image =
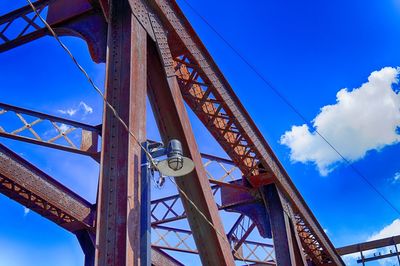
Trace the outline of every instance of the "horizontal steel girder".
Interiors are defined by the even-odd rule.
[[[98,140],[101,128],[93,126],[58,117],[18,107],[0,103],[0,137],[8,138],[35,144],[48,147],[89,156],[99,161]]]
[[[94,224],[94,212],[91,204],[22,158],[4,146],[0,144],[0,192],[57,224],[71,232],[87,229],[92,229]]]
[[[83,199],[67,188],[4,146],[0,144],[0,192],[13,199],[66,229],[78,235],[85,230],[94,232],[94,226],[93,217],[95,217],[95,209],[90,203]],[[251,262],[255,262],[268,261],[272,259],[273,251],[272,245],[247,240],[247,236],[254,229],[254,225],[248,217],[241,215],[239,219],[232,228],[228,235],[229,240],[234,244],[236,250],[242,254],[240,257],[236,256],[237,261],[243,256],[243,249],[245,249],[246,256],[246,261]],[[174,209],[174,203],[171,207],[171,200],[175,202],[180,199],[178,195],[172,196],[152,201],[153,212],[157,204],[168,206],[169,210],[164,214],[170,218],[153,221],[152,226],[158,230],[167,228],[159,224],[186,218],[185,214],[171,219],[168,212],[171,214],[178,212]],[[203,155],[214,160],[223,161],[229,164],[228,160],[209,155]],[[152,245],[161,249],[170,250],[171,244],[165,245]],[[261,251],[259,250],[264,250],[266,259],[256,257]],[[221,210],[232,207],[232,205],[222,205],[218,207]],[[162,255],[156,252],[157,256],[152,255],[153,262]],[[246,204],[252,204],[252,202],[246,201],[242,202],[238,202],[237,205]],[[218,185],[211,185],[214,191],[220,188]],[[191,250],[181,248],[180,251],[187,252]],[[239,190],[245,189],[237,186]],[[158,241],[154,239],[153,244]]]
[[[265,183],[275,182],[286,198],[294,212],[297,220],[297,230],[304,249],[316,264],[330,264],[343,265],[342,261],[316,219],[278,160],[217,66],[176,3],[163,0],[153,0],[146,2],[139,0],[130,0],[132,11],[142,23],[148,32],[150,37],[155,38],[154,30],[150,27],[149,18],[146,13],[150,11],[160,18],[168,32],[168,39],[173,55],[173,63],[168,65],[169,72],[173,66],[178,79],[181,91],[187,103],[205,125],[252,184],[256,187]],[[4,28],[0,28],[1,37],[4,41]],[[23,39],[22,43],[28,42]]]
[[[325,264],[344,265],[342,260],[288,175],[227,81],[176,3],[172,1],[162,0],[151,0],[147,4],[139,0],[131,0],[132,11],[145,26],[151,24],[152,17],[156,17],[161,21],[165,30],[166,41],[165,45],[160,27],[148,29],[149,36],[162,41],[164,45],[160,47],[160,53],[163,57],[163,62],[167,75],[177,75],[182,95],[189,106],[232,159],[253,186],[258,187],[262,185],[274,182],[290,204],[292,209],[299,219],[297,228],[304,250],[316,254],[308,254],[316,264]],[[172,49],[172,58],[168,57],[168,46]],[[142,14],[148,12],[148,16]]]
[[[400,235],[395,236],[371,241],[354,244],[342,247],[337,248],[337,252],[342,256],[345,255],[359,252],[374,249],[391,246],[395,245],[400,244]]]

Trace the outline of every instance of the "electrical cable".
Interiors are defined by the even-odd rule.
[[[227,39],[222,36],[195,8],[186,0],[181,0],[212,30],[242,61],[272,90],[294,113],[296,113],[310,128],[314,128],[310,123],[305,117],[285,96],[266,78],[262,75],[258,69],[247,60],[234,46],[229,43]],[[369,179],[364,176],[352,163],[351,161],[344,157],[344,155],[323,135],[316,129],[315,130],[316,134],[320,136],[341,158],[356,174],[370,186],[370,188],[378,194],[396,213],[400,215],[400,210],[374,186]]]
[[[102,98],[107,107],[113,112],[113,114],[137,143],[146,154],[148,157],[152,165],[155,166],[154,160],[151,155],[138,139],[133,132],[130,131],[128,126],[122,119],[119,115],[116,110],[107,100],[105,96],[94,82],[87,72],[79,63],[67,46],[63,43],[59,37],[52,28],[47,22],[40,14],[36,8],[31,1],[32,0],[27,0],[32,9],[49,31],[51,34],[57,41],[60,45],[67,53],[73,62],[84,75],[90,84],[95,90]]]
[[[154,160],[149,151],[143,146],[134,133],[129,130],[129,128],[119,115],[115,108],[108,102],[105,96],[97,86],[87,72],[79,63],[67,46],[63,43],[59,37],[52,28],[47,22],[40,14],[36,8],[30,0],[26,0],[29,4],[34,12],[39,18],[49,31],[51,34],[57,41],[60,45],[67,53],[73,62],[84,75],[90,84],[95,90],[102,98],[107,107],[112,111],[114,115],[127,131],[134,139],[141,148],[146,154],[152,166],[157,170],[157,166]],[[222,234],[204,214],[189,197],[173,180],[170,176],[171,183],[172,182],[186,199],[198,212],[220,237],[225,240],[230,246],[230,242],[226,239],[226,235]],[[245,259],[242,256],[241,259],[246,265],[249,265]],[[241,255],[234,249],[235,254]]]
[[[212,226],[219,236],[223,239],[230,245],[229,240],[226,239],[224,235],[219,232],[204,214],[196,205],[188,196],[177,184],[171,177],[169,177],[170,181],[175,185],[180,193],[184,195],[184,196],[188,201],[199,213],[210,226]],[[238,251],[233,248],[234,254],[236,254],[240,256],[242,261],[247,265],[249,265],[241,255]]]

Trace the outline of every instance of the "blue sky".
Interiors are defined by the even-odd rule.
[[[307,118],[314,128],[302,129],[298,135],[292,128],[299,129],[305,123],[249,69],[182,1],[178,2],[235,91],[278,156],[335,246],[341,246],[382,236],[400,233],[399,215],[392,209],[349,167],[337,161],[312,132],[317,127],[396,207],[400,209],[400,179],[396,177],[400,171],[399,154],[400,148],[396,127],[400,125],[399,102],[395,82],[400,64],[400,0],[370,1],[251,1],[229,1],[187,0]],[[0,101],[97,125],[101,122],[102,102],[66,54],[52,38],[46,37],[0,55]],[[0,195],[0,213],[6,218],[0,220],[0,265],[59,265],[60,260],[67,265],[81,265],[83,256],[74,237],[32,212],[24,214],[24,207]],[[1,139],[0,141],[19,153],[90,201],[94,202],[98,175],[98,165],[91,159],[58,151]],[[62,38],[101,88],[104,86],[104,65],[92,63],[84,42],[76,38]],[[189,111],[200,151],[225,156],[220,148],[210,144],[210,135]],[[24,0],[0,2],[0,14],[25,4]],[[148,133],[150,138],[157,139],[158,133],[149,114]],[[73,117],[59,111],[77,109]],[[86,113],[81,101],[94,110]],[[337,100],[337,93],[347,87],[340,95],[348,96]],[[160,195],[173,190],[167,187]],[[298,150],[304,157],[295,156]]]

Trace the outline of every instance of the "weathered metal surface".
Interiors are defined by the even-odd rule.
[[[140,257],[142,265],[150,265],[151,261],[150,249],[151,247],[151,184],[152,177],[151,175],[150,164],[149,159],[145,151],[149,151],[149,142],[145,141],[142,145],[145,150],[141,150],[141,170],[140,193]]]
[[[160,249],[153,247],[151,250],[151,265],[154,266],[185,266],[177,260],[172,257],[165,252]]]
[[[165,70],[170,84],[174,88],[178,83],[182,94],[187,103],[201,120],[254,187],[258,187],[272,182],[276,182],[278,189],[284,193],[283,198],[289,203],[295,219],[297,232],[305,251],[313,260],[315,264],[329,264],[342,265],[343,263],[325,234],[285,171],[216,65],[207,51],[176,4],[172,1],[160,0],[143,1],[139,0],[130,0],[132,11],[151,39],[156,40],[163,60],[162,66]],[[102,13],[96,4],[89,7],[87,0],[73,0],[75,5],[64,5],[71,2],[63,0],[54,0],[54,6],[49,11],[48,19],[59,34],[80,36],[84,38],[89,44],[89,49],[95,61],[103,61],[101,52],[104,56],[105,19],[109,17],[109,7],[107,1],[101,1],[100,5],[103,11]],[[45,35],[47,31],[38,21],[29,7],[25,7],[0,17],[0,52],[5,51]],[[18,19],[25,22],[19,34],[10,39],[7,35],[7,31],[10,25]],[[50,1],[43,0],[35,3],[42,13]],[[200,200],[200,207],[204,204],[208,205],[213,201],[210,196]],[[222,186],[231,186],[224,180],[210,180]],[[95,142],[89,140],[83,148],[90,147]],[[181,130],[186,132],[188,125],[183,124]],[[181,112],[184,108],[182,103],[177,109]],[[113,154],[124,160],[124,155]],[[120,61],[113,61],[112,67]],[[140,109],[138,112],[137,117],[141,117]],[[109,49],[113,45],[109,41]],[[194,138],[188,141],[194,143]],[[216,227],[222,227],[218,222]],[[105,247],[109,244],[102,242]],[[119,84],[118,80],[112,84]],[[128,257],[132,254],[127,251]],[[134,58],[133,63],[138,63]],[[178,78],[177,84],[174,77]],[[119,73],[128,71],[116,71]],[[110,39],[116,37],[112,35]]]
[[[59,36],[74,36],[82,38],[87,42],[89,50],[93,60],[98,63],[105,61],[106,46],[107,24],[100,8],[93,4],[88,0],[43,0],[33,3],[42,17],[47,14],[46,21],[55,31]],[[50,34],[48,30],[32,9],[30,5],[26,6],[11,12],[0,17],[0,53]]]
[[[241,249],[240,249],[242,245],[246,240],[254,229],[255,229],[256,225],[249,217],[242,214],[241,214],[227,235],[231,243],[233,243],[233,252],[234,256],[238,257],[239,253],[240,254],[242,258],[243,254],[243,253]]]
[[[169,226],[162,226],[158,225],[153,227],[153,231],[154,235],[151,247],[159,249],[192,254],[198,254],[198,249],[193,244],[193,234],[191,230],[182,229]],[[276,265],[274,257],[274,252],[273,245],[244,239],[238,247],[238,241],[235,239],[233,234],[228,236],[232,247],[236,247],[235,260],[240,263],[259,263],[263,265]],[[239,230],[243,229],[243,235],[251,233],[251,230],[246,230],[249,228],[239,228]],[[235,231],[237,224],[240,224],[240,220],[239,223],[235,223],[235,224],[230,231]]]
[[[271,230],[271,226],[269,220],[269,216],[263,203],[261,197],[257,191],[243,191],[235,189],[228,187],[221,187],[221,201],[222,205],[227,206],[226,210],[232,212],[237,212],[245,215],[251,218],[254,224],[256,225],[259,232],[262,237],[270,238],[272,237]],[[248,202],[248,204],[236,204],[239,202]]]
[[[28,5],[13,11],[0,17],[0,52],[6,51],[44,36],[47,34],[47,31],[42,24],[39,19],[34,13],[31,7]],[[51,0],[36,1],[34,4],[40,14],[43,15],[45,9],[51,1]],[[12,26],[19,22],[18,33],[14,34],[15,30],[11,30]]]
[[[99,127],[89,125],[66,119],[18,107],[0,103],[0,137],[4,137],[44,146],[71,152],[86,155],[99,161],[98,140],[100,131]]]
[[[363,251],[374,249],[391,246],[395,245],[400,244],[400,235],[395,236],[376,240],[359,243],[346,246],[337,248],[337,251],[341,256],[358,252]]]
[[[264,181],[270,183],[272,178],[279,188],[288,198],[294,211],[301,220],[308,233],[315,239],[319,252],[323,252],[326,259],[325,263],[330,263],[343,266],[343,262],[336,252],[333,246],[277,158],[241,103],[206,49],[175,2],[163,0],[150,0],[156,13],[168,31],[168,43],[178,47],[173,55],[176,65],[177,74],[182,93],[187,103],[205,125],[252,184],[258,186],[262,185]],[[260,177],[264,180],[254,180],[251,176]],[[307,245],[305,238],[301,238],[303,245]],[[261,171],[266,173],[263,175],[259,175]]]
[[[234,261],[224,231],[218,212],[208,181],[206,173],[203,167],[201,157],[197,147],[189,120],[175,76],[167,77],[154,44],[149,43],[149,51],[148,49],[149,60],[148,65],[152,67],[149,70],[149,97],[160,133],[164,143],[168,143],[170,139],[179,139],[182,143],[183,153],[194,161],[195,167],[194,171],[184,177],[175,178],[177,184],[198,208],[195,208],[182,194],[181,197],[187,215],[189,223],[194,233],[194,238],[200,253],[201,260],[204,265],[234,265]],[[199,211],[203,213],[213,227],[206,221]]]
[[[131,8],[133,14],[143,27],[146,31],[150,38],[155,42],[155,38],[153,28],[150,22],[149,12],[150,10],[148,5],[147,0],[129,0],[129,1]]]
[[[76,232],[75,233],[75,234],[85,256],[84,266],[94,266],[95,252],[95,234],[94,230],[81,230]]]
[[[300,252],[300,248],[294,248],[291,232],[291,227],[294,225],[290,222],[288,214],[285,211],[282,205],[280,197],[276,187],[274,184],[270,184],[261,188],[261,193],[268,211],[270,220],[274,245],[276,260],[278,265],[306,265],[300,261],[296,261],[296,256],[295,251]]]
[[[174,195],[163,198],[157,199],[151,201],[151,210],[152,226],[166,223],[176,221],[187,218],[186,211],[182,207],[182,203],[180,195]],[[236,208],[240,208],[240,206],[247,206],[247,208],[252,208],[257,201],[253,198],[246,198],[244,199],[240,199],[233,202],[226,202],[221,205],[217,204],[218,210],[223,210],[239,212]],[[215,185],[211,187],[214,196],[221,187]],[[241,190],[237,190],[235,191],[240,192]]]
[[[91,229],[94,224],[94,215],[91,204],[58,182],[4,146],[0,144],[0,192],[61,226],[69,231],[74,232],[84,229]]]
[[[219,191],[222,197],[221,204],[216,199],[216,203],[219,210],[226,210],[234,211],[235,208],[244,205],[248,206],[249,210],[253,205],[251,204],[260,201],[253,197],[242,197],[236,198],[234,193],[246,193],[248,194],[254,192],[255,190],[236,183],[242,180],[237,178],[235,181],[225,182],[218,180],[227,180],[229,175],[232,175],[232,168],[228,167],[234,163],[232,161],[209,154],[201,154],[203,161],[203,165],[208,175],[211,186],[212,194],[217,197]],[[152,225],[156,225],[179,220],[187,218],[184,208],[183,210],[181,199],[179,195],[172,195],[167,197],[151,200],[151,207]],[[223,198],[228,194],[224,191],[226,187],[229,191],[230,195],[236,199],[228,201]],[[231,177],[235,179],[236,175]]]
[[[141,265],[140,242],[140,225],[141,173],[141,149],[135,139],[115,116],[110,108],[106,106],[104,110],[101,169],[99,186],[95,265]],[[146,67],[146,48],[147,36],[145,31],[132,15],[127,0],[115,0],[110,2],[110,20],[108,32],[108,41],[106,94],[107,100],[115,109],[121,118],[140,142],[144,142],[146,138],[145,132],[146,112],[146,78],[147,74]]]

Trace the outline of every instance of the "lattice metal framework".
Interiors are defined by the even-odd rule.
[[[73,232],[85,229],[91,229],[94,225],[93,213],[91,204],[68,189],[23,159],[19,156],[0,144],[0,192],[58,224],[68,230]]]
[[[47,34],[47,31],[42,23],[36,14],[35,14],[30,6],[25,6],[10,13],[0,18],[0,52],[5,51],[44,36]],[[34,3],[38,11],[42,16],[46,16],[47,7],[51,0],[45,0],[43,1],[38,1]]]
[[[0,103],[0,136],[50,147],[90,156],[97,159],[99,158],[98,143],[100,128],[69,120],[13,106]]]
[[[315,265],[342,265],[343,263],[332,245],[292,182],[209,54],[175,2],[164,0],[128,0],[132,11],[141,27],[133,29],[145,37],[139,48],[145,51],[153,45],[157,47],[162,64],[162,73],[167,77],[162,77],[175,98],[172,102],[177,105],[182,97],[193,111],[232,160],[233,166],[226,160],[207,155],[203,161],[206,170],[205,174],[200,169],[196,172],[207,175],[212,194],[208,194],[208,185],[200,190],[190,190],[200,199],[205,195],[203,208],[211,213],[210,218],[218,225],[219,217],[216,217],[215,204],[219,210],[232,210],[243,205],[259,203],[261,198],[259,188],[268,185],[276,185],[285,214],[293,224],[301,243],[297,256],[302,256],[303,251]],[[3,104],[0,107],[0,136],[90,156],[98,160],[100,152],[97,146],[100,127],[95,127]],[[123,33],[118,26],[118,19],[108,10],[110,1],[96,0],[73,0],[73,5],[64,0],[42,0],[34,3],[40,13],[47,16],[48,21],[60,34],[78,36],[86,40],[93,59],[97,62],[105,60],[106,41],[107,31],[115,31],[114,35],[109,35],[109,45],[113,46],[115,51],[122,50],[117,42],[123,40],[114,37]],[[220,251],[224,250],[220,237],[216,237],[209,247],[200,241],[198,232],[180,228],[175,228],[166,223],[185,219],[187,213],[190,219],[193,209],[183,205],[178,195],[168,197],[152,201],[152,227],[159,237],[154,243],[155,248],[201,254],[190,240],[193,232],[201,246],[211,252],[212,245]],[[43,36],[48,33],[29,6],[27,6],[0,17],[0,53]],[[246,215],[240,214],[227,236],[236,260],[244,257],[246,261],[274,265],[276,251],[271,244],[254,241],[248,238],[257,230],[256,223]],[[24,188],[16,182],[10,182],[10,176],[1,176],[1,184],[11,196],[28,199],[19,201],[35,209],[39,212],[44,210],[67,221],[71,217],[45,202],[43,195],[32,194],[33,188]],[[223,187],[243,192],[245,200],[235,202],[228,206],[221,203],[218,197]],[[144,83],[142,77],[131,77],[131,72],[118,68],[119,60],[112,62],[117,73],[112,74],[116,78],[120,74],[123,81]],[[187,121],[181,105],[175,110],[185,130]],[[184,135],[194,155],[198,154],[194,140],[190,139],[190,134]],[[205,222],[200,222],[192,217],[189,221],[192,226],[207,226]],[[149,43],[147,48],[143,45],[148,38]],[[224,257],[225,262],[229,264],[229,256]],[[286,230],[292,225],[286,224]],[[136,59],[143,59],[140,54]],[[112,26],[107,29],[107,23]],[[36,178],[36,182],[43,182]],[[187,190],[184,183],[180,183]]]

